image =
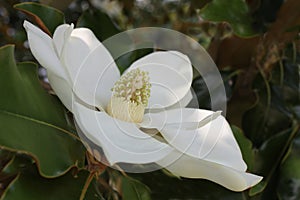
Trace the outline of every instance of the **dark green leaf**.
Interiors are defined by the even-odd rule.
[[[86,171],[82,171],[74,173],[70,172],[66,174],[61,177],[52,179],[47,179],[40,176],[35,167],[35,165],[31,165],[26,169],[21,171],[11,183],[5,191],[4,195],[2,196],[1,200],[22,200],[20,199],[36,200],[40,199],[47,200],[59,200],[57,199],[70,200],[79,199],[83,188],[87,178],[90,173]],[[85,200],[96,200],[103,199],[97,191],[95,183],[96,182],[92,182],[89,187],[85,196]]]
[[[284,131],[272,137],[265,142],[263,144],[255,156],[255,162],[254,171],[258,174],[263,176],[264,178],[259,184],[250,189],[250,193],[249,191],[250,196],[256,195],[264,190],[274,174],[281,161],[284,157],[291,143],[291,139],[293,138],[295,134],[295,130],[290,129],[285,131]]]
[[[85,12],[81,15],[81,16],[77,22],[77,27],[85,27],[91,29],[95,35],[96,35],[99,40],[103,41],[108,38],[120,32],[119,28],[115,25],[108,15],[104,13],[99,10],[89,10]]]
[[[213,1],[207,4],[200,12],[201,17],[205,19],[206,20],[217,22],[221,22],[225,21],[231,24],[232,27],[235,33],[239,36],[244,37],[248,37],[253,36],[257,33],[252,29],[252,19],[249,12],[249,9],[245,0],[233,0],[229,1],[223,0],[213,0]]]
[[[122,196],[124,200],[149,200],[151,199],[150,195],[150,191],[148,187],[142,183],[130,177],[122,177]]]
[[[32,17],[39,26],[47,33],[53,34],[57,26],[64,23],[64,14],[60,11],[54,8],[42,4],[31,2],[26,2],[24,3],[17,4],[13,7],[22,11]]]
[[[85,152],[84,148],[79,139],[71,130],[66,119],[66,114],[64,109],[60,102],[55,98],[46,93],[40,85],[36,71],[37,69],[33,63],[21,63],[16,65],[13,53],[14,49],[13,45],[0,48],[0,89],[4,98],[0,98],[0,146],[7,149],[32,156],[36,161],[42,175],[50,177],[58,176],[64,173],[73,166],[81,166],[84,160]]]
[[[156,172],[151,172],[143,174],[132,174],[131,176],[139,180],[148,186],[151,190],[151,195],[153,199],[190,199],[213,200],[244,200],[244,193],[233,192],[215,183],[206,180],[200,179],[183,179],[185,178],[180,179],[172,177],[166,175],[160,171],[154,171]]]
[[[280,198],[280,199],[285,200],[300,199],[300,146],[300,136],[298,132],[298,137],[294,140],[293,145],[291,151],[289,155],[282,166],[281,170],[280,171],[280,179],[278,187],[278,194]]]
[[[211,109],[211,99],[209,91],[203,77],[199,76],[193,80],[192,87],[194,90],[197,96],[199,107],[205,109]],[[222,77],[227,99],[228,100],[230,99],[232,95],[232,91],[234,83],[234,79],[238,72],[234,71],[222,71],[220,72]],[[205,75],[207,79],[214,76],[214,75],[209,73]],[[217,88],[212,88],[212,91],[216,90],[218,87],[223,87],[221,86],[216,86]],[[224,102],[220,102],[215,103],[220,105]]]
[[[254,162],[254,152],[252,148],[252,142],[247,138],[245,136],[242,131],[242,130],[235,126],[232,126],[231,128],[241,150],[244,161],[246,162],[249,170],[252,171]]]

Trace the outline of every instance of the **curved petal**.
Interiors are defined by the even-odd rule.
[[[244,171],[248,168],[243,160],[241,152],[229,125],[224,117],[220,115],[220,112],[215,112],[197,109],[178,109],[174,110],[168,111],[164,113],[158,113],[146,115],[148,121],[152,122],[149,127],[153,128],[156,127],[168,143],[176,149],[190,156],[197,158],[202,159],[226,166],[227,166],[240,171]],[[140,125],[143,127],[147,126],[146,120]],[[151,116],[152,121],[148,119]],[[163,120],[165,124],[161,124]]]
[[[179,101],[186,95],[190,88],[192,81],[192,66],[190,61],[187,56],[181,53],[174,51],[158,51],[150,54],[140,59],[135,62],[128,68],[127,72],[133,69],[139,68],[142,70],[149,72],[150,82],[152,86],[151,89],[151,94],[149,100],[148,108],[159,106],[162,107],[167,107],[172,105]]]
[[[86,136],[96,144],[102,147],[109,162],[112,165],[118,162],[141,164],[154,162],[160,160],[171,152],[172,148],[167,145],[156,140],[138,129],[135,124],[117,120],[109,116],[103,112],[98,112],[87,108],[75,102],[74,112],[76,121]]]
[[[72,89],[68,82],[64,79],[60,77],[57,76],[50,71],[48,71],[47,75],[51,86],[55,92],[58,97],[67,109],[71,111],[72,113],[72,106],[73,96]]]
[[[64,47],[62,55],[62,61],[67,68],[73,82],[73,89],[77,96],[86,103],[90,105],[100,106],[105,108],[110,98],[111,93],[111,89],[120,76],[120,73],[111,55],[101,42],[100,43],[91,30],[84,28],[79,28],[73,30],[69,39]]]
[[[247,189],[255,185],[261,181],[262,177],[249,173],[242,171],[237,170],[212,162],[204,160],[198,159],[184,155],[180,152],[175,150],[173,152],[163,159],[157,162],[159,165],[163,166],[175,175],[183,177],[192,178],[201,178],[209,180],[219,184],[231,190],[236,191],[242,191]]]
[[[147,113],[144,115],[143,122],[139,125],[145,128],[155,128],[159,130],[162,130],[164,126],[169,125],[175,125],[183,127],[184,125],[188,125],[192,129],[196,129],[201,121],[215,113],[215,112],[208,110],[201,109],[185,108],[179,108],[175,109],[165,110],[164,111],[152,113]]]
[[[49,71],[53,73],[57,76],[59,76],[65,79],[67,79],[67,75],[65,70],[61,64],[57,54],[54,46],[53,41],[49,36],[37,27],[29,22],[25,20],[23,25],[27,33],[30,48],[32,53],[39,63]]]
[[[58,56],[60,57],[64,46],[66,42],[69,38],[70,37],[73,30],[74,26],[73,24],[69,25],[70,24],[65,24],[58,26],[55,31],[53,35],[53,42],[54,42],[57,53]]]
[[[120,77],[120,73],[115,63],[103,45],[100,45],[88,55],[82,66],[78,69],[78,73],[74,80],[73,85],[73,89],[76,95],[82,100],[86,103],[90,105],[94,105],[102,108],[103,111],[106,107],[111,97],[112,89],[115,83]]]
[[[187,106],[191,101],[192,103],[193,97],[193,95],[191,90],[189,90],[185,96],[180,100],[174,104],[170,106],[162,108],[160,106],[156,107],[153,107],[146,109],[146,113],[152,113],[163,112],[165,110],[170,110],[179,108],[183,108]]]

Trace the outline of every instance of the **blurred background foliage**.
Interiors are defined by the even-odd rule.
[[[165,0],[62,0],[58,1],[50,0],[30,1],[0,0],[0,45],[5,47],[0,48],[0,90],[2,91],[0,103],[0,192],[1,200],[42,199],[213,199],[274,199],[295,200],[300,199],[300,140],[299,129],[300,107],[299,95],[300,47],[299,39],[300,23],[300,0]],[[119,32],[133,28],[151,26],[164,27],[179,31],[190,36],[205,47],[219,68],[226,88],[228,107],[227,116],[251,172],[264,176],[264,180],[255,187],[240,193],[231,192],[211,182],[204,180],[178,179],[160,171],[142,174],[125,174],[109,168],[96,161],[92,155],[86,153],[76,134],[70,113],[65,110],[53,93],[47,81],[45,71],[34,64],[22,61],[34,61],[29,49],[22,23],[25,19],[33,21],[51,35],[57,25],[64,22],[91,28],[99,39],[103,40]],[[200,75],[194,78],[193,85],[201,108],[210,108],[210,97],[203,79]],[[149,49],[131,53],[117,61],[124,70],[132,61],[154,50]],[[43,23],[37,23],[36,18],[40,18]],[[39,79],[35,75],[38,68]],[[30,116],[38,121],[30,121]],[[96,151],[94,156],[102,156]],[[41,122],[46,126],[40,129]],[[16,47],[6,46],[13,43]],[[59,132],[69,133],[63,136]]]

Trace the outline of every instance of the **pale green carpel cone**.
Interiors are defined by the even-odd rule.
[[[135,69],[121,76],[121,78],[117,81],[112,89],[112,96],[108,105],[107,110],[108,114],[113,117],[124,121],[137,123],[142,121],[144,113],[145,108],[148,104],[148,102],[150,95],[150,91],[151,85],[149,79],[148,72],[143,71],[139,69]]]

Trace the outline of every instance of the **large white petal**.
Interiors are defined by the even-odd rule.
[[[58,97],[62,102],[65,106],[66,108],[72,112],[72,106],[73,96],[72,89],[67,80],[57,76],[50,71],[48,71],[47,75],[51,86],[55,92]]]
[[[73,82],[73,89],[77,96],[86,103],[90,105],[93,105],[105,108],[111,96],[111,89],[120,76],[120,73],[111,55],[101,42],[100,43],[93,33],[89,29],[83,28],[77,28],[79,29],[74,29],[70,37],[63,50],[62,59],[65,65],[68,69],[70,75]]]
[[[101,44],[97,38],[95,36],[92,31],[86,28],[77,28],[72,31],[72,32],[69,38],[66,42],[62,53],[62,61],[68,70],[73,81],[80,67],[84,62],[88,55]],[[106,49],[103,49],[103,50],[106,55]],[[100,62],[99,65],[100,67]]]
[[[36,26],[27,21],[24,21],[24,27],[27,33],[30,48],[32,53],[39,63],[49,71],[50,71],[56,75],[61,77],[65,79],[67,79],[67,75],[64,68],[63,67],[60,62],[54,46],[52,38],[50,37]]]
[[[174,150],[173,152],[163,159],[157,162],[159,164],[167,169],[175,175],[183,177],[192,178],[201,178],[209,180],[219,184],[231,190],[236,191],[242,191],[251,187],[255,185],[262,180],[262,177],[253,174],[238,170],[216,163],[205,160],[198,159],[185,155],[178,151]]]
[[[55,45],[56,51],[58,56],[61,57],[61,55],[63,48],[65,44],[68,40],[71,35],[71,34],[73,30],[74,25],[72,23],[71,25],[67,24],[63,24],[59,26],[58,26],[55,31],[53,35],[53,41]]]
[[[191,90],[189,90],[185,96],[180,100],[174,104],[170,106],[166,107],[162,107],[157,105],[154,105],[154,107],[149,108],[144,112],[148,113],[152,113],[163,112],[165,110],[171,110],[179,108],[183,108],[187,106],[189,103],[194,102],[193,99],[194,98]]]
[[[73,85],[73,89],[75,93],[79,98],[85,102],[90,105],[93,105],[104,108],[105,110],[111,97],[112,89],[115,83],[120,77],[120,73],[115,63],[109,54],[104,48],[101,44],[93,51],[88,55],[85,61],[82,65],[78,70],[78,73],[74,81]]]
[[[220,115],[220,112],[215,112],[197,109],[186,108],[184,109],[178,109],[157,113],[150,113],[145,115],[143,123],[141,123],[141,127],[152,128],[157,128],[168,143],[178,150],[190,156],[197,158],[202,159],[230,167],[237,170],[245,171],[247,167],[243,160],[241,152],[228,123],[224,117]]]
[[[186,95],[190,88],[192,81],[192,66],[190,61],[188,57],[181,53],[174,51],[159,51],[150,54],[136,61],[128,68],[127,72],[133,69],[139,68],[145,71],[149,72],[150,81],[152,86],[151,91],[148,107],[151,108],[159,106],[160,107],[167,107],[172,105],[179,101]]]
[[[122,121],[115,119],[109,116],[104,112],[98,112],[87,108],[75,102],[74,112],[76,121],[83,132],[88,138],[96,144],[102,147],[107,158],[110,164],[114,164],[120,162],[139,164],[155,162],[161,159],[170,153],[172,149],[169,145],[159,142],[137,128],[135,124]]]

